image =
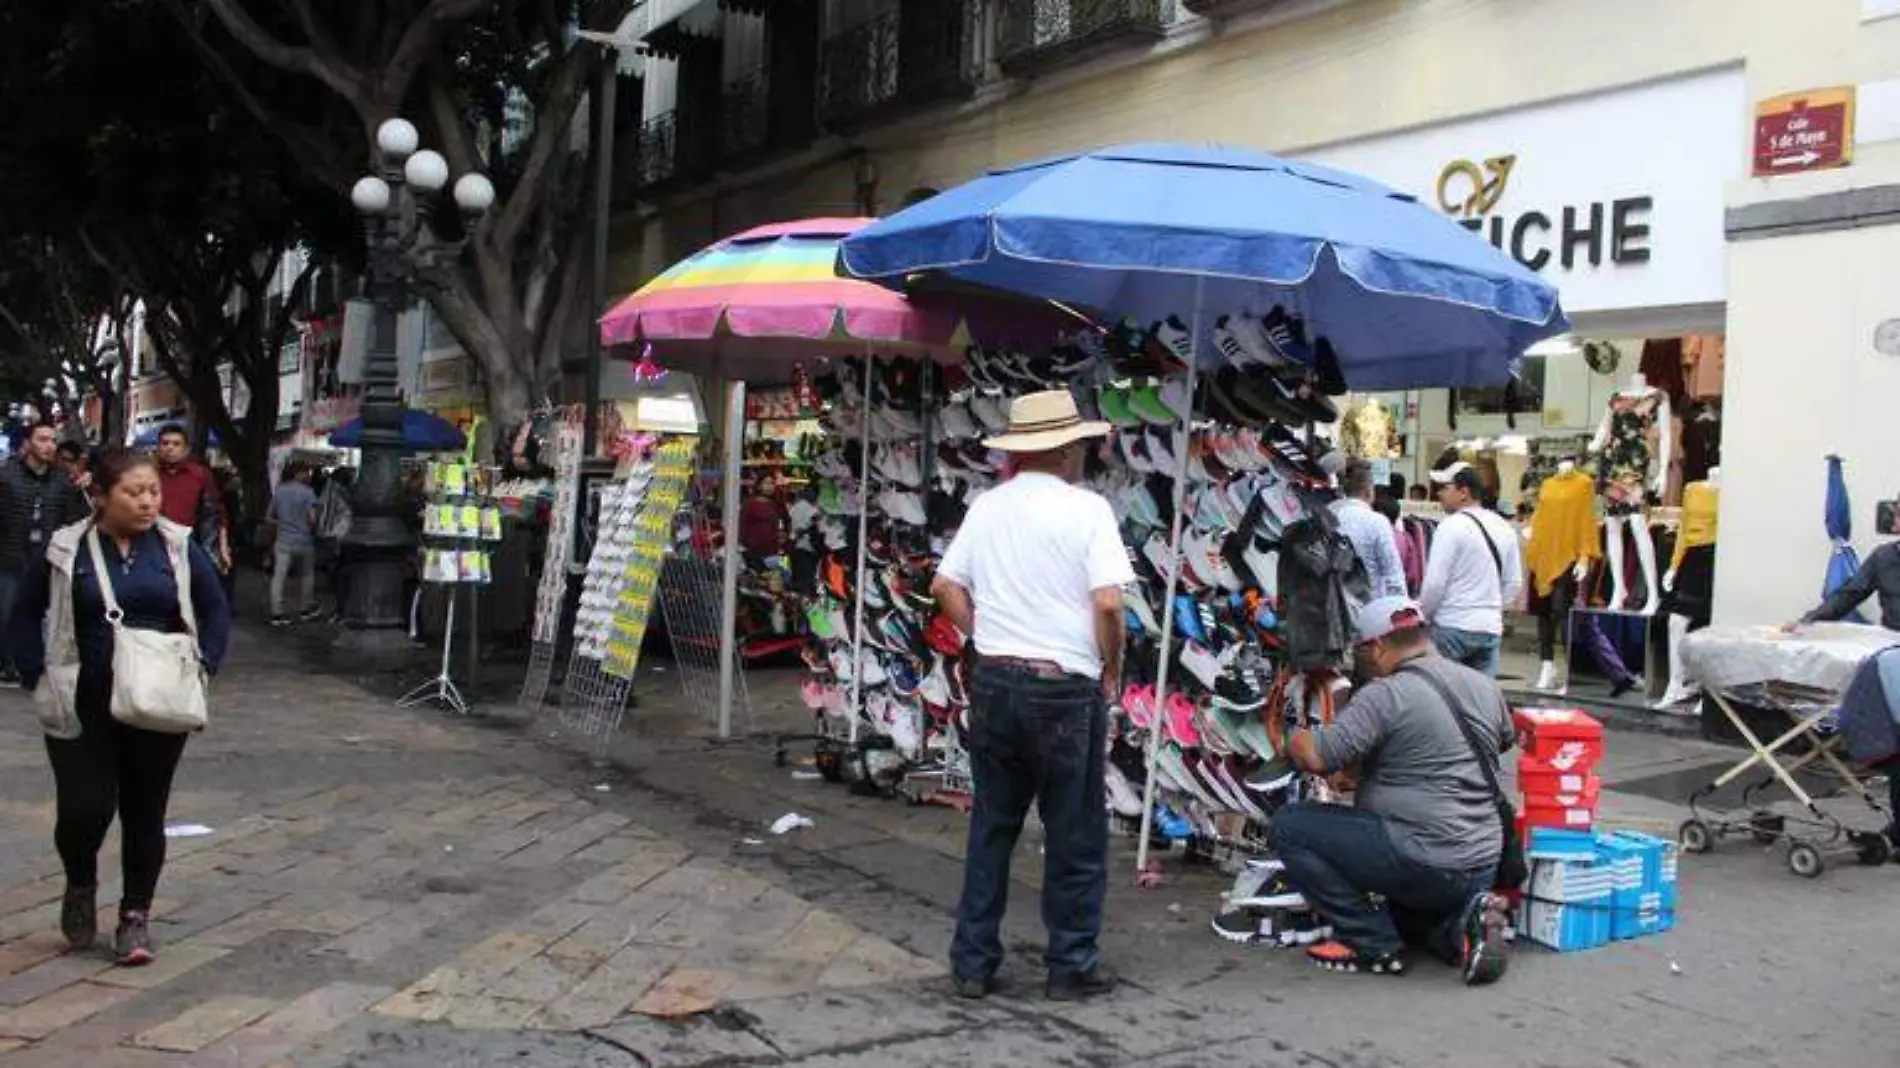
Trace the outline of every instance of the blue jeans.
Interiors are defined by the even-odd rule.
[[[1444,657],[1472,668],[1492,678],[1497,676],[1501,636],[1439,626],[1432,626],[1431,635],[1435,646]]]
[[[1397,850],[1384,819],[1373,813],[1337,805],[1297,803],[1282,809],[1274,818],[1275,848],[1286,866],[1288,879],[1333,929],[1334,937],[1368,958],[1399,952],[1407,942],[1423,943],[1447,962],[1460,959],[1463,910],[1474,895],[1491,890],[1495,883],[1495,864],[1473,871],[1439,869],[1412,859]],[[1386,899],[1384,907],[1374,907],[1366,895],[1376,893]]]
[[[986,981],[1004,959],[1000,931],[1007,903],[1011,857],[1031,803],[1036,803],[1045,831],[1042,915],[1049,936],[1045,962],[1053,980],[1070,978],[1094,968],[1107,888],[1108,823],[1105,792],[1106,706],[1097,681],[1077,676],[1048,680],[1016,666],[978,666],[971,690],[969,750],[975,792],[951,964],[957,977]]]

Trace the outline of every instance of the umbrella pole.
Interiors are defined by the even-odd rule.
[[[855,571],[852,580],[854,607],[852,634],[852,664],[851,699],[848,740],[854,747],[857,740],[861,715],[864,611],[863,595],[868,552],[867,544],[871,440],[870,433],[870,411],[873,356],[867,347],[862,366],[862,390],[859,416],[860,422],[861,460],[858,475],[858,521]]]
[[[1170,673],[1176,593],[1182,568],[1179,549],[1181,539],[1192,426],[1192,407],[1198,369],[1198,352],[1202,330],[1204,279],[1197,279],[1191,325],[1190,354],[1186,387],[1190,406],[1189,416],[1183,419],[1181,436],[1176,444],[1177,466],[1174,476],[1170,541],[1170,571],[1167,578],[1155,690],[1156,716],[1151,722],[1146,757],[1146,775],[1143,792],[1143,809],[1137,851],[1137,880],[1139,884],[1149,870],[1149,846],[1152,829],[1160,739],[1165,730],[1165,701]]]
[[[746,389],[745,381],[736,379],[729,385],[725,426],[725,460],[722,525],[725,532],[719,656],[719,697],[718,718],[719,734],[722,739],[730,737],[735,670],[737,593],[741,547],[738,538]]]

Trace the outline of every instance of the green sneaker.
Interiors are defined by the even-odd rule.
[[[816,637],[822,640],[833,640],[837,637],[830,624],[829,613],[822,602],[815,601],[806,608],[806,616],[810,632]]]
[[[1149,384],[1132,389],[1128,396],[1128,408],[1146,423],[1161,426],[1170,426],[1180,421],[1174,412],[1164,403],[1156,386]]]
[[[1215,698],[1211,710],[1223,731],[1238,747],[1264,760],[1272,761],[1277,758],[1265,727],[1256,711],[1238,711],[1221,708],[1219,698]]]
[[[1130,410],[1128,393],[1124,388],[1110,385],[1102,388],[1098,393],[1098,407],[1103,419],[1117,427],[1124,428],[1140,426],[1144,421],[1142,417]]]

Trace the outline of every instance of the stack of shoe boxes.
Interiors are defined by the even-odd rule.
[[[1600,782],[1594,770],[1604,754],[1603,729],[1600,723],[1581,710],[1533,708],[1513,710],[1522,745],[1518,769],[1524,803],[1518,826],[1522,835],[1537,827],[1587,832],[1594,828],[1600,796]]]
[[[1525,891],[1524,932],[1531,940],[1561,952],[1577,951],[1666,931],[1675,926],[1677,891],[1677,850],[1673,843],[1648,835],[1631,832],[1600,834],[1535,827],[1530,833],[1528,853],[1533,873]]]

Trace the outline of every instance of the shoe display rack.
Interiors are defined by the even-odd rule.
[[[696,439],[687,435],[667,438],[648,436],[618,465],[614,480],[601,487],[593,550],[585,572],[561,706],[562,727],[589,740],[600,750],[617,734],[645,634],[663,563],[671,545],[674,520],[691,478]]]
[[[554,473],[546,550],[537,587],[531,629],[532,649],[519,703],[538,716],[543,709],[555,659],[578,513],[579,475],[583,452],[583,427],[571,420],[559,424],[550,434],[542,458]]]

